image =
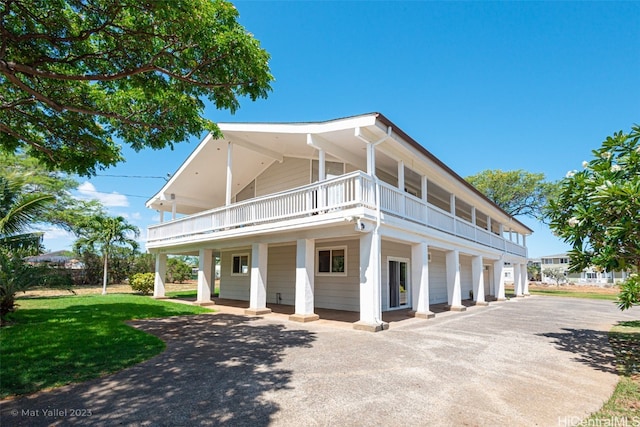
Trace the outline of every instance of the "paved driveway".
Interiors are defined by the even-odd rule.
[[[640,318],[638,308],[621,314],[611,302],[533,296],[471,309],[463,313],[444,313],[431,320],[412,319],[394,324],[390,330],[375,334],[330,326],[326,323],[294,324],[272,315],[257,319],[226,313],[135,322],[135,326],[167,341],[167,351],[151,360],[107,377],[1,403],[2,425],[228,425],[232,426],[421,425],[487,426],[492,425],[570,425],[596,409],[611,395],[617,380],[606,332],[614,322]]]

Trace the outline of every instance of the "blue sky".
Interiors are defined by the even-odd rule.
[[[569,169],[577,169],[606,136],[640,122],[640,2],[320,2],[235,1],[242,23],[271,55],[270,67],[276,79],[269,99],[256,101],[244,100],[235,116],[208,105],[204,116],[218,122],[318,121],[379,111],[463,177],[488,169],[523,170],[544,173],[549,180],[561,179]],[[158,222],[158,215],[143,205],[164,184],[163,178],[130,178],[99,176],[88,180],[80,178],[79,196],[102,198],[112,214],[124,215],[146,234],[146,226]],[[190,142],[177,144],[174,150],[124,151],[127,162],[99,174],[160,177],[175,171],[200,140],[194,137]],[[561,252],[567,248],[544,227],[529,218],[520,218],[536,232],[528,240],[530,257]],[[45,234],[45,247],[54,250],[71,247],[72,238],[57,230]]]

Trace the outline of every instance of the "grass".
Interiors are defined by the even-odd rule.
[[[621,377],[612,396],[599,411],[591,415],[588,419],[583,421],[584,425],[637,425],[640,421],[640,320],[621,322],[609,332],[609,340],[616,357],[616,363]]]
[[[193,298],[193,299],[197,298],[197,290],[183,290],[167,292],[165,294],[168,298],[173,299],[183,299],[181,298],[188,299]],[[219,288],[216,287],[213,296],[219,296]]]
[[[0,329],[1,369],[0,398],[15,395],[28,394],[40,390],[75,382],[81,382],[115,372],[150,358],[164,350],[166,344],[158,338],[124,324],[128,320],[204,313],[211,311],[205,308],[155,300],[143,296],[127,294],[111,294],[107,295],[66,296],[39,298],[22,298],[18,300],[19,308],[9,319],[10,324]]]

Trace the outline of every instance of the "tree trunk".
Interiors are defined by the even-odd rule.
[[[107,286],[107,282],[108,260],[108,255],[109,254],[105,253],[104,260],[103,279],[103,286],[102,295],[106,295],[107,293],[107,289],[106,291]]]

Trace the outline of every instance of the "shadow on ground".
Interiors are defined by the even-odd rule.
[[[609,342],[609,335],[607,332],[583,329],[562,328],[563,332],[538,334],[541,336],[551,338],[557,349],[569,352],[574,355],[573,360],[587,365],[597,370],[609,373],[617,374],[615,363],[615,357]]]
[[[1,403],[2,418],[12,425],[70,425],[74,424],[95,425],[123,424],[132,425],[199,425],[268,426],[272,417],[280,408],[270,398],[270,394],[289,387],[292,372],[281,365],[287,349],[294,347],[310,347],[315,338],[314,334],[305,330],[287,329],[284,325],[255,322],[256,318],[226,314],[217,314],[145,320],[130,322],[132,326],[157,336],[167,343],[166,351],[150,360],[107,377]],[[90,416],[73,417],[68,411],[56,417],[47,415],[43,410],[48,409],[84,409],[91,412]]]

